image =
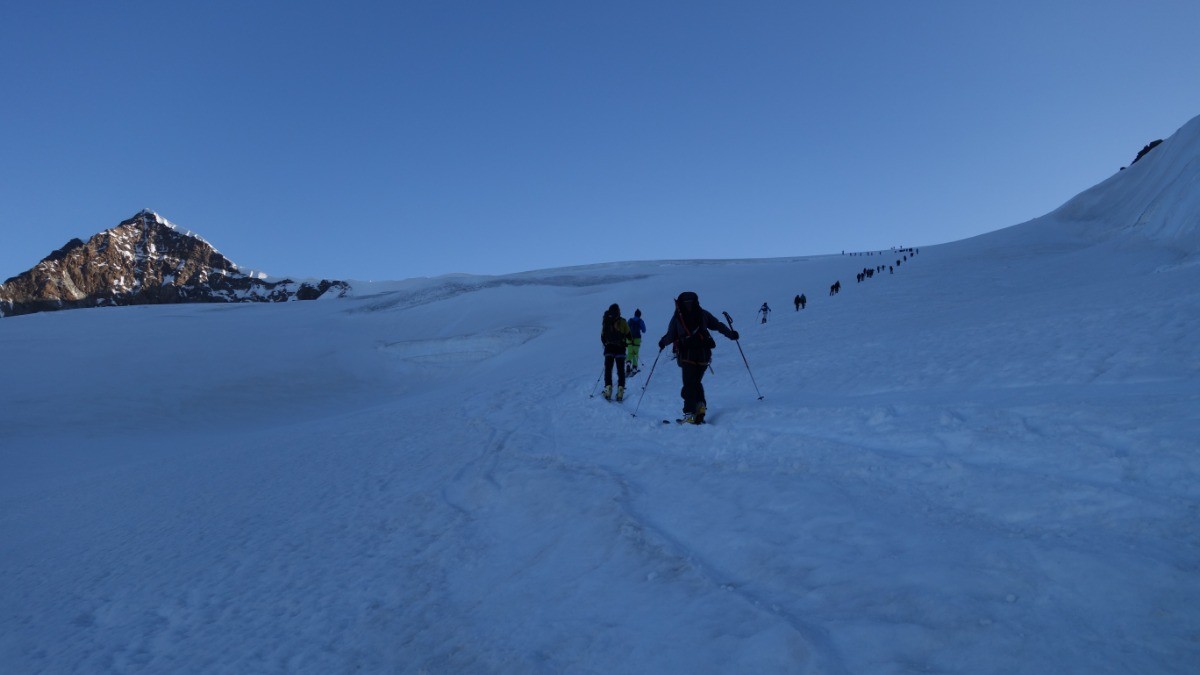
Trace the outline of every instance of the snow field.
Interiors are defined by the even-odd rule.
[[[15,672],[381,672],[1193,673],[1200,667],[1200,458],[1200,266],[1177,219],[1197,212],[1189,161],[1166,143],[1138,164],[1043,219],[964,242],[928,247],[891,273],[856,284],[855,273],[896,256],[826,256],[748,261],[630,262],[493,277],[461,276],[357,286],[358,297],[319,303],[108,308],[26,316],[0,321],[0,348],[8,355],[0,406],[0,670]],[[680,411],[678,368],[663,354],[642,394],[676,295],[687,289],[711,312],[730,311],[763,399],[758,398],[736,346],[720,336],[706,387],[714,424],[699,428],[660,424]],[[601,369],[600,316],[612,302],[644,314],[643,368],[620,405],[590,397]],[[776,310],[764,326],[753,319],[764,299]],[[794,313],[790,299],[802,291],[809,308]]]

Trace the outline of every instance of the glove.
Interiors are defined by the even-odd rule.
[[[662,351],[668,343],[662,340],[658,341],[659,350]]]
[[[739,339],[740,335],[737,330],[731,330],[730,337],[730,339],[736,341]]]

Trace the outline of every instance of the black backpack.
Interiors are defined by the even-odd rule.
[[[618,345],[625,346],[628,335],[628,329],[626,323],[626,329],[623,333],[618,326],[625,321],[620,315],[615,315],[606,313],[603,318],[601,339],[603,343],[607,345]]]
[[[683,335],[678,342],[685,351],[695,353],[704,350],[710,350],[716,348],[716,343],[704,322],[704,310],[697,304],[690,317],[685,317],[683,308],[677,308],[677,318]]]
[[[690,352],[698,352],[705,349],[710,350],[716,348],[716,343],[710,332],[702,325],[694,327],[688,327],[692,330],[689,334],[685,328],[685,336],[679,341],[684,349]]]

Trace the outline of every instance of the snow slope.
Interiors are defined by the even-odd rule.
[[[897,254],[720,261],[633,262],[493,277],[458,276],[359,286],[357,297],[332,302],[215,306],[144,306],[30,315],[0,322],[5,361],[0,416],[0,669],[5,672],[902,673],[1192,673],[1200,669],[1200,271],[1196,263],[1198,134],[1195,120],[1137,164],[1036,221],[962,242],[924,248],[890,273],[856,284],[856,271],[900,258]],[[679,369],[663,355],[646,383],[675,294],[694,289],[708,309],[732,313],[762,401],[735,345],[721,338],[706,385],[713,424],[697,428],[659,424],[679,411]],[[623,405],[590,398],[600,373],[599,318],[611,302],[642,311],[650,329],[642,370]],[[751,320],[764,299],[776,310],[766,325]],[[810,305],[795,313],[789,301],[802,291]]]

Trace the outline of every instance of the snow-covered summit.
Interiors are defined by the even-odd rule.
[[[122,226],[126,223],[133,222],[140,224],[143,228],[147,228],[153,225],[160,225],[178,232],[184,236],[196,239],[212,247],[212,244],[195,232],[181,227],[165,218],[153,210],[148,208],[144,208],[127,221],[123,221]]]

